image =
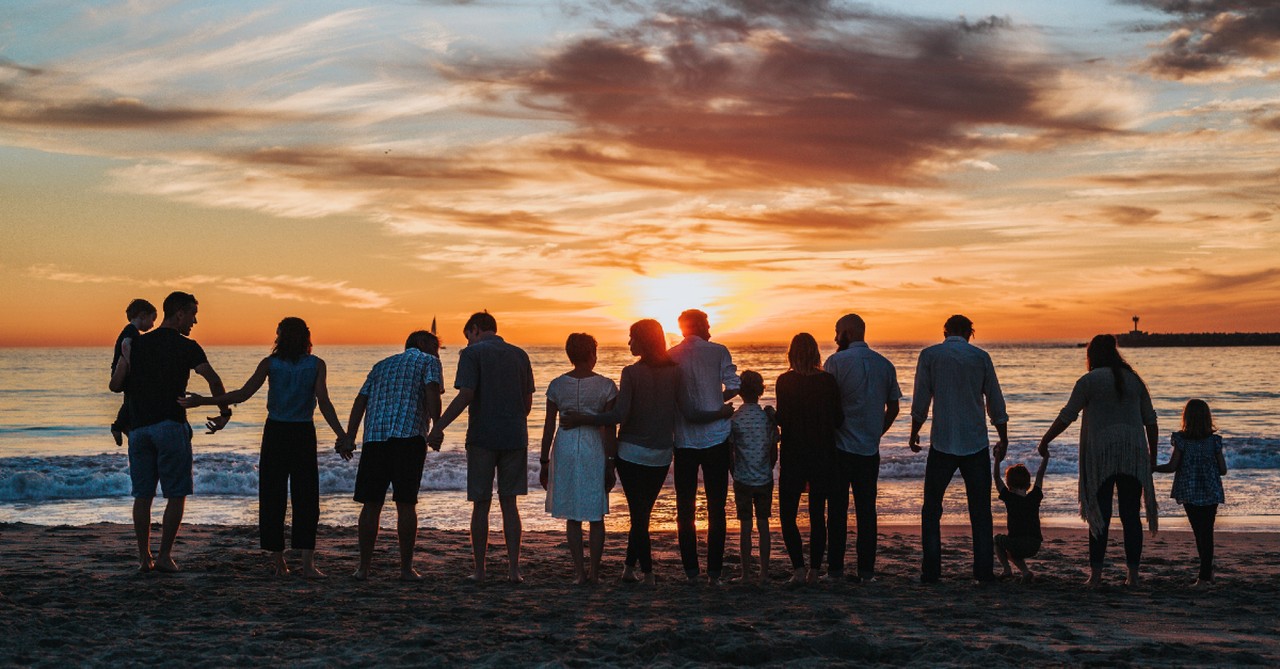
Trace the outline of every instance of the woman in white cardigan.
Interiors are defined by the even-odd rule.
[[[1100,585],[1114,496],[1118,493],[1120,518],[1124,529],[1124,543],[1128,572],[1126,585],[1137,585],[1143,541],[1139,507],[1144,499],[1149,528],[1154,533],[1158,526],[1158,515],[1152,473],[1155,466],[1158,440],[1157,419],[1147,387],[1118,351],[1115,336],[1096,335],[1086,349],[1088,372],[1077,381],[1066,405],[1039,442],[1039,453],[1047,458],[1050,444],[1083,411],[1079,448],[1079,498],[1081,515],[1089,524],[1090,577],[1085,585]]]

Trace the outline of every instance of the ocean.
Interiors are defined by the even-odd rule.
[[[0,522],[66,525],[129,521],[130,504],[126,449],[113,445],[108,429],[122,398],[107,391],[111,348],[0,348]],[[1219,511],[1219,527],[1225,531],[1280,528],[1280,398],[1276,378],[1279,347],[1126,349],[1124,353],[1149,386],[1161,425],[1161,462],[1169,457],[1169,434],[1177,429],[1185,400],[1196,396],[1209,402],[1224,440],[1229,473],[1225,480],[1227,502]],[[257,524],[257,454],[265,412],[266,389],[238,408],[229,427],[213,436],[195,429],[195,496],[187,503],[187,524]],[[1073,343],[976,343],[991,352],[1010,409],[1010,464],[1022,461],[1035,468],[1034,445],[1066,401],[1075,379],[1084,372],[1084,351]],[[895,364],[905,396],[902,415],[883,441],[879,508],[882,523],[918,523],[925,454],[912,454],[906,446],[909,424],[908,410],[915,362],[922,344],[872,344]],[[428,455],[419,510],[422,526],[464,531],[470,511],[465,499],[464,416],[448,430],[442,452]],[[564,526],[544,512],[537,465],[547,383],[570,368],[561,347],[528,347],[539,392],[530,418],[530,495],[520,500],[527,529],[558,529]],[[1043,508],[1045,524],[1084,527],[1077,514],[1077,423],[1054,443]],[[323,525],[354,525],[359,508],[351,499],[357,463],[343,461],[331,451],[332,435],[318,414]],[[353,399],[370,367],[398,347],[328,346],[314,351],[328,362],[330,392],[344,425]],[[239,387],[270,348],[256,346],[206,347],[211,362],[230,390]],[[772,403],[773,382],[786,368],[785,345],[732,346],[738,370],[755,369],[766,378],[765,404]],[[1156,475],[1164,527],[1186,527],[1182,511],[1168,495],[1172,475]],[[596,371],[617,380],[621,368],[634,360],[623,347],[604,347]],[[948,492],[943,522],[966,523],[962,482],[957,477]],[[669,481],[655,511],[655,528],[674,527],[674,494]],[[610,527],[625,527],[625,503],[619,487],[611,497]],[[459,349],[450,347],[441,352],[446,381],[450,387]],[[193,374],[190,389],[207,395],[205,381]],[[205,414],[192,411],[192,424],[198,428]],[[996,502],[996,525],[1003,525],[1003,512]]]

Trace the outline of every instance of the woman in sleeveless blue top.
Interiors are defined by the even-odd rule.
[[[277,576],[290,574],[284,555],[284,523],[287,504],[291,496],[293,506],[292,547],[300,552],[302,577],[324,577],[314,564],[314,551],[319,515],[319,492],[316,435],[313,414],[317,406],[339,440],[346,436],[327,393],[325,361],[311,354],[310,330],[301,318],[288,317],[280,322],[272,353],[261,361],[248,381],[239,389],[218,397],[205,398],[193,393],[179,401],[185,407],[234,404],[249,400],[269,379],[268,418],[264,427],[259,467],[259,517],[262,548],[271,553],[273,571]]]

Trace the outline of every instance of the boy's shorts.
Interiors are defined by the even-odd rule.
[[[1011,557],[1018,559],[1025,559],[1036,556],[1041,545],[1041,538],[1022,536],[1013,537],[1003,534],[996,534],[993,541],[997,547],[1006,550]]]
[[[756,519],[770,519],[774,486],[773,481],[762,485],[747,485],[734,481],[733,487],[738,521],[750,521],[752,517],[753,507]]]
[[[496,475],[498,492],[499,497],[526,495],[528,491],[528,448],[497,450],[475,447],[466,447],[467,465],[467,500],[473,502],[492,498]]]
[[[421,435],[406,438],[392,437],[384,441],[364,443],[357,471],[354,498],[355,502],[383,504],[388,486],[393,488],[393,502],[416,504],[425,463],[426,441]]]
[[[151,498],[155,496],[158,481],[165,498],[184,497],[193,494],[193,472],[192,429],[188,423],[171,420],[164,421],[132,429],[129,434],[128,456],[133,498]]]

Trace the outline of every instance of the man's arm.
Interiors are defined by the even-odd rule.
[[[998,441],[995,447],[994,451],[998,454],[1001,459],[1006,455],[1008,444],[1007,421],[994,425],[998,435]]]
[[[724,389],[722,393],[722,401],[727,402],[739,394],[741,385],[741,381],[736,371],[736,366],[732,361],[731,356],[726,347],[721,364],[721,382]]]
[[[921,451],[920,438],[920,431],[929,413],[930,405],[932,401],[933,385],[931,375],[931,368],[927,363],[925,356],[928,349],[921,354],[917,364],[911,406],[912,425],[908,445],[913,452],[917,453]]]
[[[344,437],[337,440],[336,450],[344,460],[351,460],[360,424],[365,414],[368,402],[368,396],[359,393],[354,400],[350,414],[347,428]]]
[[[887,433],[894,423],[900,412],[900,399],[894,399],[886,402],[881,436]]]
[[[992,472],[994,484],[999,494],[1002,494],[1008,489],[1002,478],[1000,470],[1004,458],[1004,454],[997,454],[993,459],[993,467]]]
[[[429,445],[437,449],[443,441],[443,432],[469,405],[474,398],[476,391],[472,388],[461,388],[450,404],[433,427],[427,439]]]
[[[225,388],[219,376],[207,361],[195,367],[194,371],[207,381],[212,396],[220,396],[226,394]],[[207,434],[212,434],[224,428],[232,416],[232,411],[228,404],[219,404],[220,414],[216,416],[207,417],[206,427],[208,430]]]

